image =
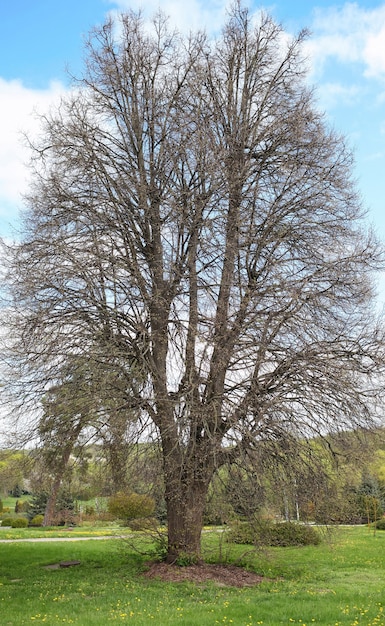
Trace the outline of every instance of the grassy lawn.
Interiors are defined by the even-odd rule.
[[[197,585],[187,583],[167,584],[142,578],[144,559],[129,546],[113,539],[99,541],[36,543],[0,543],[0,622],[2,626],[29,624],[75,624],[89,626],[113,623],[202,626],[226,625],[243,626],[292,624],[303,625],[322,624],[326,626],[385,626],[385,531],[374,536],[364,527],[338,529],[332,537],[317,547],[295,548],[276,548],[245,557],[246,546],[223,546],[223,552],[230,561],[248,563],[249,567],[265,576],[266,580],[257,587],[240,589],[218,586],[212,583]],[[203,537],[208,560],[217,559],[219,534],[207,533]],[[80,566],[65,569],[48,569],[44,567],[62,560],[81,560]]]

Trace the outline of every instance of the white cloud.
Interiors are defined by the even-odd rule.
[[[368,77],[380,79],[385,79],[385,4],[371,10],[366,10],[355,3],[346,3],[340,8],[316,9],[314,13],[314,20],[311,28],[312,36],[307,45],[307,51],[312,59],[315,72],[321,73],[325,62],[331,56],[343,63],[361,63],[364,69],[364,74]]]
[[[379,76],[385,77],[385,8],[382,26],[376,33],[373,33],[368,37],[364,51],[364,56],[367,66],[367,75],[376,77]]]
[[[23,141],[23,132],[31,136],[39,130],[39,122],[36,117],[36,112],[46,112],[51,105],[59,100],[60,96],[65,93],[65,88],[59,83],[52,83],[47,90],[34,90],[26,88],[19,80],[6,81],[0,77],[0,214],[4,216],[20,203],[21,194],[26,191],[28,173],[25,166],[29,159],[29,152]]]
[[[338,106],[338,107],[342,105],[348,107],[356,105],[361,93],[361,89],[356,85],[351,85],[345,86],[339,83],[331,82],[327,82],[320,85],[317,90],[317,98],[319,106],[323,110],[330,110]]]
[[[126,11],[130,9],[143,11],[143,15],[150,18],[160,10],[169,17],[172,25],[182,32],[186,32],[195,31],[199,29],[205,29],[208,33],[216,32],[222,27],[227,10],[231,5],[231,0],[212,0],[204,2],[203,0],[161,0],[111,0],[113,4],[117,6],[119,11]]]

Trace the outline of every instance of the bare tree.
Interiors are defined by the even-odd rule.
[[[168,559],[172,563],[181,552],[199,556],[202,518],[208,486],[217,467],[251,453],[266,439],[285,450],[289,441],[369,422],[383,362],[382,333],[373,318],[371,274],[382,264],[381,251],[363,222],[363,211],[351,177],[352,157],[342,137],[328,129],[306,85],[301,50],[303,35],[290,40],[266,14],[257,19],[236,4],[217,42],[211,44],[201,32],[184,39],[168,30],[165,18],[157,16],[151,31],[135,13],[121,16],[119,35],[110,21],[94,32],[87,47],[87,67],[73,94],[43,121],[39,145],[34,146],[34,181],[28,200],[22,241],[13,252],[9,274],[14,299],[13,354],[22,367],[25,393],[35,395],[54,378],[56,370],[68,355],[88,354],[113,370],[134,362],[144,381],[133,394],[138,412],[148,420],[147,436],[156,436],[161,443],[168,522]]]

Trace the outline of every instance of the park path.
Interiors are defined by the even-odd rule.
[[[38,542],[53,542],[74,541],[97,540],[120,538],[112,535],[108,535],[106,536],[101,536],[79,537],[55,537],[33,538],[7,539],[0,539],[0,543]]]

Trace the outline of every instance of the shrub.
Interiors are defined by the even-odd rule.
[[[28,525],[28,520],[25,518],[14,518],[11,523],[12,528],[26,528]]]
[[[240,522],[238,519],[231,524],[230,528],[226,534],[226,541],[230,543],[252,545],[259,542],[258,540],[259,534],[251,524],[247,522]]]
[[[0,497],[0,513],[3,512],[3,503]]]
[[[279,546],[283,547],[292,546],[317,545],[322,541],[317,531],[312,527],[307,525],[288,522],[278,523],[272,523],[263,521],[259,521],[252,525],[248,522],[238,522],[232,525],[226,537],[227,542],[246,544],[249,545],[258,545]]]
[[[23,528],[28,526],[28,519],[25,517],[7,516],[2,518],[2,521],[0,518],[0,526],[4,527]]]
[[[134,519],[151,517],[155,508],[155,501],[150,497],[145,495],[141,495],[133,492],[128,494],[123,492],[119,492],[109,498],[108,505],[108,511],[117,519],[122,519],[126,523]]]
[[[30,505],[29,501],[25,500],[24,501],[20,500],[17,500],[15,506],[15,513],[24,513],[29,511]]]
[[[381,518],[375,522],[375,527],[379,530],[385,530],[385,518]]]
[[[270,545],[277,546],[288,546],[319,545],[321,539],[318,533],[313,527],[308,525],[286,522],[284,523],[272,524],[270,528]]]
[[[39,514],[33,517],[29,524],[31,526],[38,527],[43,525],[44,517],[42,514]]]

